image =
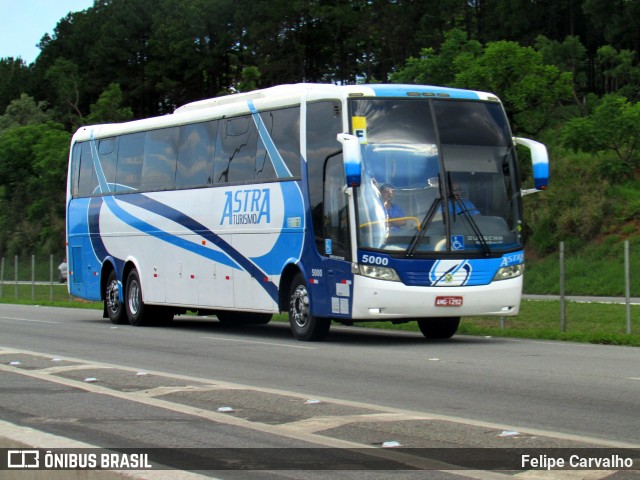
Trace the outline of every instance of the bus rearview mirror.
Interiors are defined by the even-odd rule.
[[[514,142],[524,146],[529,149],[531,153],[532,167],[535,190],[544,190],[547,188],[549,177],[549,162],[547,150],[544,144],[538,142],[533,140],[518,137],[514,137]]]
[[[343,145],[343,160],[347,186],[354,187],[360,186],[361,182],[362,154],[359,140],[356,136],[344,133],[338,133],[337,140]]]

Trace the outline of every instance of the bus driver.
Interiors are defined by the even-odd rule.
[[[380,189],[387,219],[389,224],[390,230],[395,231],[399,230],[401,226],[406,225],[405,214],[401,207],[398,206],[393,203],[394,187],[389,184],[384,184]]]

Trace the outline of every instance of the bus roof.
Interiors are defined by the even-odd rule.
[[[424,85],[384,84],[358,85],[347,85],[341,86],[330,84],[301,83],[297,84],[287,84],[254,91],[207,99],[189,103],[176,109],[175,113],[211,108],[241,102],[270,98],[297,103],[303,95],[313,98],[336,98],[357,96],[396,97],[419,96],[430,96],[473,99],[498,100],[494,95],[484,92]]]
[[[469,99],[492,101],[500,101],[492,93],[426,85],[382,84],[356,85],[341,85],[310,83],[280,85],[244,93],[240,93],[192,102],[178,108],[171,114],[118,124],[109,124],[81,127],[74,136],[74,141],[88,140],[92,134],[96,138],[103,138],[111,136],[173,126],[250,113],[248,102],[252,102],[258,110],[273,108],[281,108],[300,104],[303,98],[309,101],[328,99],[341,99],[363,97],[427,97]]]

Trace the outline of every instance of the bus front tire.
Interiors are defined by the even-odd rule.
[[[107,280],[104,298],[105,310],[111,322],[117,325],[126,323],[128,320],[126,310],[124,304],[120,301],[119,288],[116,272],[111,270]]]
[[[331,320],[327,318],[320,318],[312,315],[310,305],[309,295],[307,286],[303,276],[299,273],[295,278],[292,284],[289,297],[289,308],[288,315],[293,335],[297,340],[304,341],[318,341],[325,338],[330,328]]]
[[[460,321],[460,317],[440,317],[436,318],[418,319],[418,326],[423,335],[428,339],[447,339],[452,337],[456,332],[459,326]]]

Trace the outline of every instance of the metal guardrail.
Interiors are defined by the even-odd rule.
[[[5,257],[2,257],[0,262],[0,299],[5,297],[5,286],[10,285],[14,287],[14,298],[19,299],[19,287],[27,285],[31,285],[31,300],[35,300],[36,296],[36,287],[49,286],[49,300],[53,302],[54,296],[54,288],[58,288],[63,285],[66,289],[67,274],[66,261],[58,263],[54,261],[54,256],[50,255],[48,259],[48,272],[46,272],[46,263],[42,262],[38,264],[36,261],[36,256],[32,254],[31,259],[30,267],[20,269],[19,256],[14,256],[14,260],[11,272],[8,272],[8,266]],[[61,270],[58,267],[64,262],[65,268]],[[4,276],[9,273],[9,279]]]

